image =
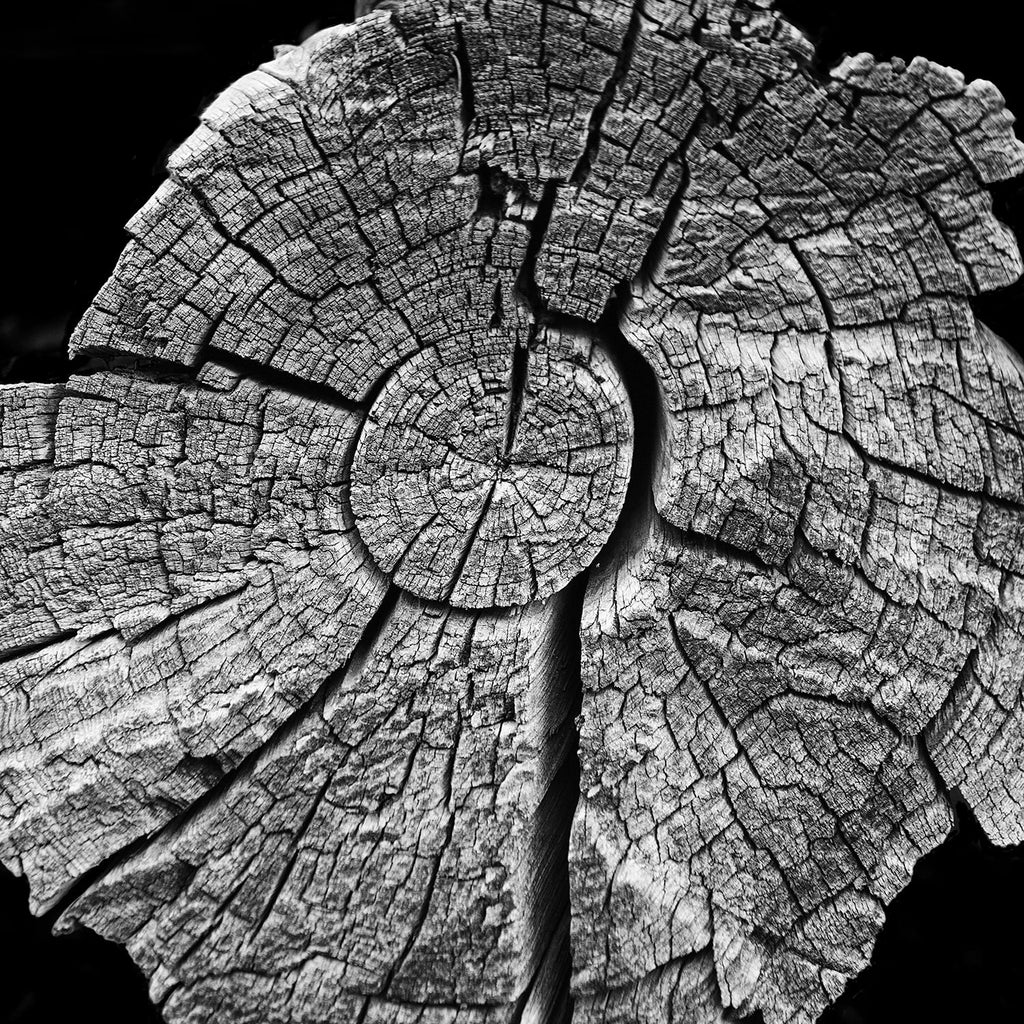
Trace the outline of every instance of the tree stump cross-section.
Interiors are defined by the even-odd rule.
[[[766,1024],[810,1023],[867,963],[886,908],[965,803],[996,843],[1024,841],[1024,363],[973,315],[972,297],[1014,282],[1023,270],[1013,235],[994,217],[989,185],[1024,172],[1024,151],[995,87],[931,63],[854,57],[823,73],[808,42],[764,0],[519,0],[400,0],[288,48],[223,92],[169,162],[169,178],[129,225],[129,246],[71,337],[84,368],[64,383],[0,386],[0,860],[30,881],[33,909],[64,930],[84,925],[128,947],[169,1024],[323,1024],[715,1023],[759,1012]]]

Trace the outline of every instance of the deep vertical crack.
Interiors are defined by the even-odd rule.
[[[516,291],[522,304],[534,317],[539,322],[543,322],[548,305],[541,295],[536,280],[536,263],[551,220],[559,183],[555,178],[546,182],[529,225],[529,235],[526,250],[516,281]]]
[[[470,133],[476,113],[475,95],[472,72],[462,22],[456,20],[454,26],[456,46],[453,56],[455,60],[460,98],[460,115],[463,131],[463,158],[467,148]]]
[[[522,417],[524,396],[527,386],[529,349],[537,328],[532,328],[530,340],[524,343],[517,340],[513,350],[509,387],[509,398],[504,449],[504,457],[508,459],[514,448],[517,434]]]
[[[551,791],[557,791],[563,820],[551,836],[560,860],[557,890],[560,894],[545,909],[548,927],[564,906],[565,934],[559,945],[557,932],[549,955],[559,983],[553,987],[542,1020],[551,1024],[567,1024],[571,1021],[573,1003],[570,986],[572,972],[569,844],[572,825],[579,802],[581,774],[579,722],[583,703],[583,663],[582,630],[586,597],[592,575],[604,564],[624,554],[639,538],[652,506],[654,474],[661,446],[663,401],[653,370],[639,352],[627,341],[621,326],[631,296],[630,285],[623,283],[614,291],[597,323],[544,309],[535,311],[545,324],[560,330],[587,333],[613,361],[627,395],[634,422],[634,439],[628,486],[619,518],[606,543],[591,564],[561,595],[566,604],[561,612],[561,649],[564,660],[556,678],[569,690],[570,702],[567,742],[564,759]]]
[[[517,1002],[512,1024],[523,1021],[539,1024],[566,1024],[571,1018],[570,984],[572,969],[569,935],[571,918],[569,860],[570,835],[579,793],[580,776],[578,718],[582,695],[582,655],[580,629],[587,582],[585,571],[551,600],[556,603],[550,646],[543,665],[538,666],[541,674],[541,749],[547,751],[539,770],[552,779],[536,813],[531,859],[535,873],[529,916],[535,966],[532,978]]]
[[[600,146],[602,130],[606,116],[615,98],[620,84],[630,70],[644,15],[645,0],[634,0],[629,22],[612,73],[606,81],[599,99],[591,113],[584,149],[570,177],[572,184],[581,185],[586,181]]]
[[[634,540],[632,531],[646,520],[653,502],[653,488],[665,430],[664,400],[652,367],[636,348],[629,343],[623,331],[623,321],[632,298],[630,284],[623,282],[614,290],[595,329],[597,337],[612,359],[628,397],[634,423],[634,437],[629,479],[625,499],[616,525],[594,563],[595,567],[624,548]]]

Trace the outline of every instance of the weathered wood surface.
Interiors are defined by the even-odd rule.
[[[1024,366],[972,313],[970,298],[1022,273],[1014,238],[993,216],[988,185],[1024,171],[1024,155],[996,89],[932,64],[850,59],[827,75],[813,67],[810,45],[760,0],[533,2],[404,0],[292,47],[224,92],[170,162],[170,179],[129,225],[130,245],[72,337],[90,367],[64,384],[0,387],[0,859],[30,879],[34,908],[123,942],[147,973],[168,1022],[282,1022],[715,1021],[759,1010],[767,1024],[811,1021],[866,963],[886,907],[965,801],[997,843],[1023,841]]]

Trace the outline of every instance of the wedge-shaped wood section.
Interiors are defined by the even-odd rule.
[[[867,962],[888,903],[950,827],[952,802],[963,799],[996,842],[1023,841],[1024,366],[975,316],[970,299],[1022,273],[1016,242],[993,215],[988,185],[1024,172],[1024,152],[996,90],[925,61],[881,63],[862,55],[823,75],[807,42],[762,0],[593,0],[580,4],[404,0],[286,50],[222,94],[169,163],[169,180],[129,225],[130,243],[71,340],[85,367],[65,384],[0,387],[0,859],[30,879],[34,908],[65,928],[83,924],[128,945],[169,1021],[416,1024],[712,1022],[759,1011],[768,1024],[809,1023]]]
[[[353,413],[254,386],[209,368],[202,382],[106,373],[72,378],[66,386],[16,386],[3,389],[4,493],[4,635],[7,654],[0,668],[4,699],[3,806],[5,856],[29,872],[35,908],[48,908],[82,875],[170,819],[271,736],[276,726],[305,706],[331,669],[349,658],[388,587],[360,547],[341,495],[344,459],[358,425]]]
[[[237,1019],[401,1019],[411,1005],[481,1004],[471,1020],[509,1020],[554,940],[565,853],[557,839],[572,808],[554,783],[571,731],[566,720],[571,693],[551,686],[566,638],[559,634],[564,598],[507,615],[426,608],[411,598],[390,603],[374,639],[299,723],[286,728],[251,762],[144,849],[125,860],[67,914],[123,941],[154,978],[154,990],[172,1019],[228,1003]]]

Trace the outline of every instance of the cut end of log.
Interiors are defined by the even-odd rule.
[[[964,800],[997,842],[1024,839],[1024,555],[1024,364],[974,317],[971,299],[1022,274],[1016,240],[994,216],[988,185],[1024,171],[1024,152],[997,91],[932,63],[851,58],[826,76],[814,69],[809,44],[764,1],[580,3],[402,0],[288,48],[221,94],[169,162],[170,178],[129,225],[130,244],[72,337],[91,368],[61,384],[0,387],[0,858],[30,879],[36,908],[126,943],[170,1023],[354,1020],[362,1024],[516,1024],[683,1019],[708,1024],[759,1011],[767,1024],[809,1024],[867,962],[887,906],[950,828],[952,803]]]

